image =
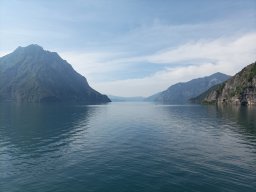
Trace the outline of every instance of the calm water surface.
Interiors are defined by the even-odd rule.
[[[256,108],[245,107],[187,106],[168,106],[145,103],[113,103],[105,105],[86,106],[50,105],[22,105],[0,104],[0,192],[78,192],[82,191],[119,192],[139,192],[174,191],[191,192],[189,191],[216,192],[236,191],[243,192],[255,192],[256,186]]]

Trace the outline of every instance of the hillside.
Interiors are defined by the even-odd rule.
[[[43,48],[37,45],[30,45],[26,47],[19,47],[13,52],[0,58],[0,101],[2,102],[6,101],[25,102],[72,102],[89,104],[110,102],[110,99],[105,95],[103,95],[91,88],[87,82],[86,78],[76,72],[69,63],[61,58],[57,53],[44,50]]]
[[[256,62],[254,62],[243,69],[238,73],[227,81],[219,86],[216,87],[209,90],[195,98],[191,101],[202,103],[227,103],[241,105],[255,105],[256,103]]]
[[[230,76],[220,73],[216,73],[209,76],[192,80],[187,82],[182,83],[178,83],[169,87],[168,89],[162,92],[153,95],[147,98],[146,97],[146,101],[151,101],[170,104],[182,104],[189,103],[189,99],[198,95],[202,93],[208,89],[213,86],[221,83],[225,81],[230,78]]]

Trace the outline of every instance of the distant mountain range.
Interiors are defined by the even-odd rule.
[[[19,47],[13,52],[0,58],[0,101],[31,102],[72,102],[89,104],[110,102],[110,99],[105,95],[103,95],[91,88],[87,82],[86,78],[76,72],[68,62],[64,60],[55,52],[46,51],[41,47],[37,45],[30,45],[26,47]]]
[[[191,80],[191,81],[180,83],[175,84],[171,86],[166,90],[159,93],[153,95],[145,99],[146,101],[150,101],[168,104],[182,104],[189,103],[189,99],[193,97],[195,97],[207,90],[211,87],[215,85],[219,84],[225,81],[231,77],[222,73],[216,73],[209,76],[201,78]]]
[[[256,62],[254,62],[246,67],[234,76],[225,82],[219,85],[213,87],[208,90],[197,97],[196,97],[190,100],[193,102],[202,103],[225,103],[241,105],[255,105],[256,103]]]
[[[110,102],[110,98],[114,101],[150,101],[168,104],[185,104],[190,102],[197,103],[221,103],[244,104],[256,104],[256,63],[254,62],[232,77],[221,73],[216,73],[202,78],[194,79],[190,81],[175,84],[171,86],[166,90],[146,98],[142,97],[121,97],[110,95],[109,96],[103,95],[90,87],[85,77],[76,72],[68,62],[64,60],[55,52],[46,51],[42,47],[33,44],[26,47],[19,47],[13,52],[0,58],[0,102],[13,101],[21,103],[26,102],[38,103],[45,102],[67,102],[89,104],[94,104]]]
[[[118,96],[108,95],[108,97],[112,100],[110,101],[117,102],[133,102],[144,101],[145,97],[122,97]]]

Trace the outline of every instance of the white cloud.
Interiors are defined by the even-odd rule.
[[[86,52],[88,51],[83,52],[79,51],[81,52],[61,52],[59,55],[69,63],[73,66],[74,69],[87,78],[88,82],[92,80],[97,81],[97,78],[94,77],[98,75],[103,76],[109,73],[112,73],[118,70],[124,70],[126,69],[126,65],[125,63],[121,63],[115,58],[123,57],[120,55],[124,55],[124,53],[102,52]]]
[[[175,18],[176,10],[168,17],[164,14],[151,14],[147,16],[150,12],[143,12],[139,9],[132,15],[129,6],[123,6],[123,3],[115,4],[118,8],[113,13],[113,8],[110,3],[104,4],[93,1],[84,3],[79,1],[65,4],[61,9],[56,10],[60,3],[51,3],[43,1],[39,3],[26,4],[19,2],[15,4],[6,1],[0,14],[2,15],[0,35],[0,57],[19,46],[25,46],[31,43],[38,43],[51,51],[57,48],[61,49],[60,56],[65,59],[80,73],[85,76],[94,88],[101,92],[124,96],[149,95],[162,90],[175,83],[211,74],[218,71],[233,75],[246,65],[256,60],[256,33],[248,33],[255,30],[255,9],[240,9],[220,11],[215,17],[195,18],[180,17]],[[149,63],[153,70],[166,67],[166,69],[144,77],[141,71],[141,78],[101,82],[105,77],[111,74],[113,79],[122,78],[117,75],[128,77],[124,72],[131,73],[131,68],[135,66],[139,69]],[[16,17],[16,12],[10,11],[15,7],[25,7],[29,9],[22,9]],[[82,52],[80,48],[90,50]],[[79,51],[66,52],[74,49]],[[152,65],[158,65],[155,69]]]
[[[183,44],[189,41],[196,41],[199,39],[215,39],[222,36],[238,36],[245,33],[249,31],[254,31],[255,27],[253,27],[255,20],[254,18],[255,14],[249,13],[239,14],[241,15],[236,14],[229,17],[222,18],[221,20],[213,20],[210,22],[186,23],[171,23],[165,22],[161,20],[156,19],[149,23],[141,23],[137,27],[133,28],[118,36],[114,39],[112,39],[112,43],[118,46],[122,49],[127,49],[135,54],[139,52],[147,50],[154,51],[172,46],[172,47],[176,47],[178,45]]]
[[[147,96],[163,90],[175,83],[187,81],[192,79],[209,75],[216,72],[222,72],[231,75],[233,75],[247,65],[256,60],[256,33],[249,33],[239,37],[233,36],[226,38],[219,38],[214,40],[204,39],[196,41],[190,41],[189,43],[185,43],[175,48],[172,47],[168,49],[161,50],[150,55],[142,55],[134,57],[133,56],[127,57],[127,53],[121,52],[117,53],[109,52],[61,52],[60,56],[65,59],[80,73],[85,76],[93,88],[103,93],[122,96]],[[121,70],[129,72],[129,64],[140,63],[141,62],[149,63],[157,65],[165,65],[169,66],[165,70],[159,71],[152,75],[142,78],[131,79],[100,82],[95,80],[95,74],[99,74],[105,76],[116,71]],[[9,52],[1,51],[0,56],[4,55]],[[180,63],[186,64],[188,65],[179,65]]]
[[[10,51],[0,51],[0,57],[4,56],[12,52]]]
[[[166,69],[168,70],[158,72],[151,76],[143,78],[137,79],[131,79],[108,82],[92,83],[91,84],[94,88],[104,93],[109,94],[121,96],[148,96],[165,89],[171,85],[175,83],[180,82],[191,80],[191,79],[204,76],[209,75],[215,72],[220,71],[212,64],[208,63],[205,64],[194,66],[172,68]]]
[[[123,96],[136,96],[140,95],[147,96],[163,90],[175,83],[180,82],[187,81],[192,79],[209,75],[215,72],[222,72],[228,74],[233,75],[247,65],[256,60],[256,33],[250,33],[236,39],[230,38],[223,38],[212,41],[201,40],[197,42],[184,44],[174,49],[162,51],[152,55],[142,57],[138,57],[138,60],[144,60],[160,64],[168,64],[171,66],[164,71],[157,72],[153,75],[144,78],[136,79],[131,79],[108,82],[94,83],[92,84],[95,88],[104,93]],[[172,65],[178,62],[185,62],[191,63],[189,66],[172,67]],[[212,61],[213,62],[192,63],[199,59]],[[133,58],[129,60],[135,62],[137,58]]]
[[[227,64],[229,63],[233,63],[233,65],[239,64],[242,62],[248,62],[252,59],[255,59],[256,47],[255,43],[256,41],[256,33],[252,33],[243,36],[237,39],[231,38],[223,38],[217,39],[213,41],[205,41],[203,40],[182,45],[175,49],[168,50],[162,51],[158,53],[148,57],[148,60],[154,63],[170,63],[183,61],[190,60],[195,60],[204,59],[215,60],[218,65],[220,61]]]

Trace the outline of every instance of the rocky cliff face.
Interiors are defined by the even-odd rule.
[[[148,101],[152,101],[169,104],[180,104],[189,103],[189,99],[198,95],[202,93],[211,87],[217,84],[219,84],[230,78],[230,76],[220,73],[216,73],[209,76],[192,80],[187,82],[182,83],[178,83],[169,87],[168,89],[162,92],[156,94],[147,98],[146,100]]]
[[[41,47],[37,45],[30,45],[26,47],[19,47],[12,53],[0,58],[0,101],[31,102],[75,102],[88,104],[110,102],[109,98],[105,95],[103,95],[91,88],[88,84],[86,78],[76,72],[69,63],[61,58],[58,54],[54,52],[46,51]]]
[[[241,105],[256,105],[256,62],[251,64],[246,67],[241,71],[227,81],[221,85],[213,89],[208,91],[202,95],[197,98],[197,102],[198,101],[205,103],[227,103]]]

